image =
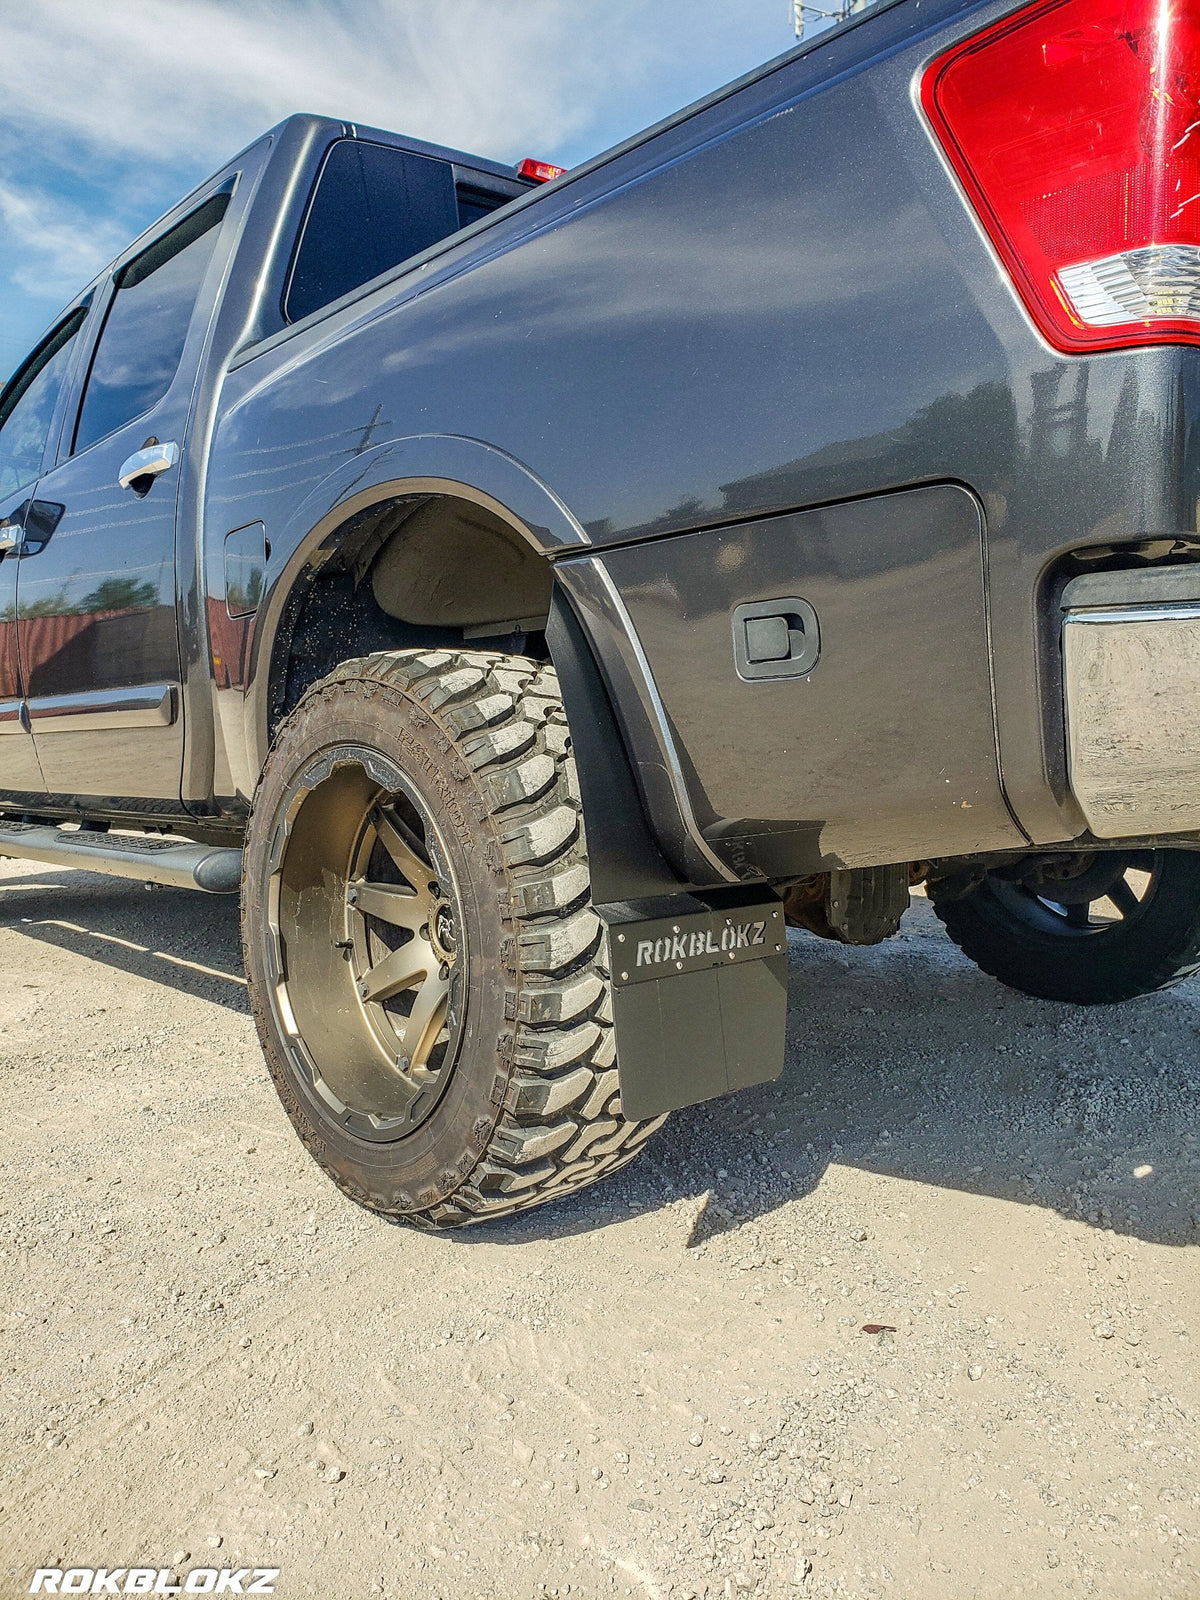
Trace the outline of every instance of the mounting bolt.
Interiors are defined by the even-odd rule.
[[[357,987],[360,996],[365,998],[368,992],[369,986],[365,980],[360,980]]]
[[[622,933],[618,933],[617,937],[617,941],[621,943],[625,943],[625,935]]]
[[[350,887],[347,892],[347,900],[351,905],[356,904],[358,899],[358,890],[354,887]]]
[[[620,972],[620,977],[622,981],[628,981],[628,973],[624,971]]]

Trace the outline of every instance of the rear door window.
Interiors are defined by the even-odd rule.
[[[228,192],[212,198],[121,269],[86,386],[74,443],[76,453],[149,410],[167,393],[177,371],[197,297],[216,244],[218,229],[230,199]]]
[[[453,170],[448,162],[363,140],[343,139],[331,145],[318,177],[300,238],[284,300],[285,319],[295,322],[375,278],[458,230],[460,225]]]

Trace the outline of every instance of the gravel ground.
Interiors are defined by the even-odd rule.
[[[570,1202],[470,1234],[432,1238],[378,1221],[343,1199],[302,1154],[269,1087],[247,1013],[232,903],[7,862],[0,871],[0,1119],[7,1130],[0,1205],[0,1593],[24,1594],[35,1565],[279,1566],[284,1600],[463,1600],[582,1596],[1127,1597],[1192,1600],[1200,1593],[1198,1089],[1195,1068],[1200,983],[1120,1009],[1077,1011],[1008,994],[961,959],[917,896],[897,941],[858,953],[794,933],[788,1064],[782,1083],[675,1115],[632,1169]]]

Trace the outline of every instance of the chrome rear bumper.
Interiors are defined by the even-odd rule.
[[[1200,831],[1200,565],[1085,575],[1068,583],[1063,599],[1064,618],[1062,640],[1069,782],[1092,832],[1102,839]]]

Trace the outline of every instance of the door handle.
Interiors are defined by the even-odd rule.
[[[152,478],[173,467],[178,459],[178,446],[175,442],[155,443],[146,446],[130,455],[121,466],[118,479],[120,487],[127,489],[134,487],[138,480]]]

